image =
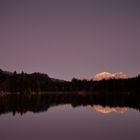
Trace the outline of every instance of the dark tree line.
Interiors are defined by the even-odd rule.
[[[89,80],[81,80],[73,78],[71,81],[66,81],[54,79],[50,78],[47,74],[37,73],[28,74],[23,72],[19,73],[16,72],[16,71],[13,73],[7,72],[0,70],[0,92],[18,92],[22,93],[39,92],[55,91],[64,92],[80,91],[91,92],[100,92],[104,91],[111,92],[140,92],[140,75],[137,76],[137,77],[125,79],[113,79],[97,81]]]

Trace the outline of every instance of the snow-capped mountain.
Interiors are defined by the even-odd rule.
[[[107,79],[123,79],[128,78],[128,75],[122,72],[114,73],[113,74],[108,72],[102,72],[97,74],[91,79],[93,80],[100,81],[98,80]]]
[[[128,75],[127,74],[122,72],[117,72],[119,73],[114,73],[113,76],[115,79],[123,79],[128,78]]]

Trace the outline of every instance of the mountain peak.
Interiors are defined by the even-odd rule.
[[[128,75],[125,73],[121,72],[113,73],[114,74],[107,72],[102,72],[97,74],[91,79],[93,80],[100,81],[98,80],[107,79],[123,79],[128,78]]]

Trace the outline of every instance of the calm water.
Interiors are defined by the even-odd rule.
[[[99,105],[91,106],[90,105],[84,106],[79,106],[74,108],[70,104],[66,105],[61,105],[50,107],[47,111],[35,113],[28,111],[25,114],[21,115],[17,113],[15,116],[10,112],[6,114],[0,114],[0,139],[3,140],[94,140],[92,139],[99,140],[140,140],[140,112],[133,109],[129,109],[125,107],[121,108],[117,107],[112,108],[108,107],[105,108]]]

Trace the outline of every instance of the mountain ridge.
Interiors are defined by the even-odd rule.
[[[93,76],[92,80],[96,80],[97,81],[105,79],[124,79],[128,78],[128,75],[126,73],[120,72],[113,73],[105,72],[100,72],[102,73],[97,73],[97,74]]]

